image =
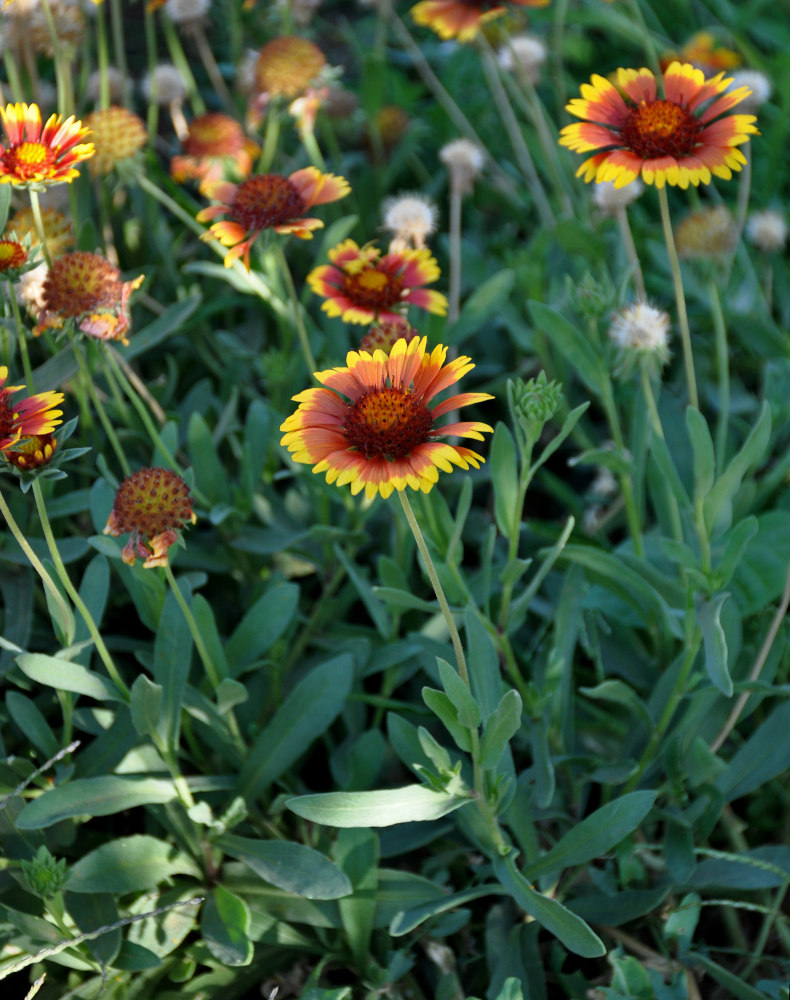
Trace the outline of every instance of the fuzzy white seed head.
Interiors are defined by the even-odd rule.
[[[738,113],[754,113],[770,98],[773,88],[770,79],[760,71],[754,70],[742,70],[732,74],[732,82],[727,90],[734,90],[745,86],[752,92],[738,104],[737,109]]]
[[[637,178],[627,185],[617,188],[612,181],[597,182],[593,186],[593,203],[603,212],[613,215],[621,208],[626,207],[644,192],[644,184]]]
[[[440,159],[447,167],[451,176],[451,183],[463,193],[471,192],[474,181],[481,172],[484,162],[484,154],[480,147],[470,140],[461,138],[444,145],[439,152]]]
[[[211,0],[166,0],[163,10],[173,23],[186,24],[202,20],[207,14],[211,4]]]
[[[781,252],[784,248],[788,235],[788,225],[782,214],[774,210],[765,210],[751,214],[746,225],[746,234],[750,241],[760,250],[764,252]]]
[[[636,352],[652,355],[662,364],[669,358],[668,335],[670,320],[667,313],[655,308],[644,302],[639,302],[623,309],[615,316],[609,328],[609,336],[623,352]]]
[[[164,63],[156,66],[152,73],[146,74],[140,82],[140,89],[146,101],[154,99],[156,103],[163,106],[182,102],[186,95],[186,85],[178,69],[172,64]]]
[[[541,68],[545,62],[547,55],[546,47],[542,41],[536,37],[524,34],[513,36],[503,47],[499,49],[497,55],[500,66],[506,71],[523,73],[528,81],[533,84],[537,83],[540,77]]]
[[[123,104],[124,99],[125,81],[124,75],[115,67],[107,67],[107,78],[110,102],[112,104]],[[91,102],[98,102],[101,94],[101,74],[98,70],[90,74],[86,86],[86,94]]]
[[[383,227],[393,234],[394,239],[400,248],[421,248],[425,246],[427,237],[435,231],[438,214],[436,206],[429,198],[417,193],[409,193],[387,199],[383,205]]]

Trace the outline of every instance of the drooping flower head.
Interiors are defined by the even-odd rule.
[[[485,23],[505,13],[508,6],[533,7],[546,7],[551,0],[510,0],[507,6],[494,0],[422,0],[411,9],[412,17],[417,24],[430,27],[443,39],[456,39],[460,42],[466,42],[473,39]]]
[[[367,497],[387,497],[395,490],[410,488],[428,493],[438,479],[438,471],[451,472],[454,466],[477,468],[484,459],[469,448],[453,445],[437,439],[448,435],[483,440],[482,434],[493,430],[487,423],[459,422],[437,427],[434,422],[441,416],[467,405],[493,398],[488,393],[460,393],[430,407],[435,396],[455,383],[474,367],[468,357],[460,357],[445,365],[447,348],[440,345],[426,354],[426,338],[416,338],[408,342],[402,338],[395,343],[389,356],[378,350],[373,353],[349,352],[346,366],[314,374],[323,387],[308,389],[293,398],[300,406],[281,426],[284,435],[281,441],[296,462],[312,465],[314,473],[326,473],[327,482],[343,486],[349,483],[354,496],[364,490]]]
[[[307,39],[296,36],[281,36],[268,42],[260,49],[255,66],[255,80],[258,91],[271,97],[280,97],[292,99],[303,93],[326,65],[326,59],[322,51],[313,43]]]
[[[197,519],[192,509],[190,489],[180,476],[167,469],[158,467],[146,467],[138,470],[123,480],[116,492],[112,509],[103,533],[116,537],[130,532],[130,537],[122,552],[123,561],[132,566],[138,556],[144,559],[144,569],[168,564],[168,550],[178,539],[180,530],[188,523],[194,524]]]
[[[69,182],[80,174],[75,165],[94,156],[94,145],[83,141],[91,131],[72,116],[64,120],[62,116],[53,114],[43,126],[39,107],[34,104],[15,103],[0,109],[0,115],[8,142],[0,145],[0,181],[20,186]]]
[[[142,149],[147,140],[147,132],[145,124],[139,116],[124,107],[112,106],[89,113],[85,120],[86,125],[91,131],[96,154],[88,166],[92,174],[108,174],[121,162],[131,158]]]
[[[326,298],[321,308],[331,317],[338,317],[349,323],[395,322],[402,318],[402,309],[409,303],[438,315],[446,315],[447,301],[443,294],[420,287],[436,280],[440,274],[438,264],[427,249],[394,250],[382,256],[380,249],[370,244],[360,247],[350,238],[328,252],[332,264],[316,267],[305,279],[313,292]]]
[[[582,97],[574,99],[565,107],[569,112],[584,120],[561,129],[560,144],[580,153],[594,152],[576,172],[587,181],[613,181],[618,188],[641,176],[646,183],[662,187],[666,184],[687,188],[689,184],[709,183],[712,175],[728,180],[746,162],[744,155],[737,147],[757,132],[754,115],[727,114],[749,94],[748,88],[728,89],[730,82],[723,73],[706,80],[703,73],[689,64],[673,62],[664,73],[665,98],[658,98],[655,76],[649,69],[618,69],[616,87],[603,77],[595,75],[581,87]]]
[[[207,186],[212,183],[228,179],[228,175],[235,180],[245,180],[252,171],[253,159],[259,151],[258,145],[246,136],[241,125],[230,116],[219,112],[212,112],[197,117],[189,124],[187,134],[183,142],[183,154],[174,156],[171,161],[171,177],[180,184],[188,180],[199,180],[201,192],[205,193]]]
[[[16,445],[22,439],[38,435],[50,434],[61,423],[62,411],[55,408],[62,403],[64,396],[59,392],[45,392],[30,396],[14,404],[11,399],[13,394],[25,388],[23,385],[4,386],[9,372],[6,366],[0,366],[0,451],[5,452]]]
[[[131,281],[121,282],[119,270],[99,255],[84,251],[77,251],[56,259],[44,282],[43,291],[43,308],[34,331],[37,336],[47,329],[59,329],[71,318],[78,329],[88,335],[104,340],[119,340],[123,343],[129,343],[125,336],[130,326],[129,299],[132,291],[142,283],[142,276]]]
[[[250,247],[264,230],[271,229],[280,234],[292,234],[302,239],[312,239],[312,231],[323,227],[323,222],[318,218],[305,217],[304,213],[314,206],[338,200],[350,192],[349,183],[341,176],[321,173],[316,167],[307,167],[286,177],[276,174],[265,174],[252,177],[237,185],[227,182],[217,182],[207,186],[207,195],[221,203],[207,208],[198,213],[197,220],[204,223],[224,214],[226,219],[212,224],[203,239],[217,239],[225,246],[231,248],[224,258],[225,267],[230,267],[238,258],[243,257],[245,266],[249,271]]]

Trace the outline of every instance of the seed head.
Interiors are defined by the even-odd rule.
[[[765,210],[751,214],[746,225],[746,234],[750,241],[760,250],[767,253],[780,252],[784,249],[788,234],[788,225],[783,215],[775,210]]]
[[[463,138],[452,141],[441,148],[439,156],[441,161],[446,165],[450,174],[451,184],[461,193],[471,193],[475,179],[480,173],[484,163],[483,151],[473,141]]]
[[[428,198],[416,193],[412,193],[390,198],[385,201],[383,207],[383,226],[393,234],[394,249],[421,248],[425,246],[427,237],[435,231],[438,212],[435,204]]]
[[[503,47],[499,49],[497,55],[500,66],[507,71],[523,74],[529,83],[534,84],[538,82],[542,67],[545,62],[547,54],[545,44],[536,37],[524,34],[514,36],[507,41]]]

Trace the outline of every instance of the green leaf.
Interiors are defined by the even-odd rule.
[[[175,748],[179,741],[181,712],[192,657],[192,637],[186,620],[173,592],[168,592],[154,643],[154,652],[152,668],[153,679],[162,687],[162,718],[161,723],[165,736],[165,746],[170,749]],[[181,578],[176,582],[188,604],[191,596],[188,583]]]
[[[736,524],[720,541],[724,543],[724,549],[715,569],[718,585],[721,589],[727,585],[737,568],[750,542],[758,532],[759,524],[757,517],[750,515]]]
[[[170,802],[178,796],[172,781],[127,775],[108,775],[99,777],[79,779],[50,789],[26,805],[16,822],[20,829],[38,829],[54,825],[61,820],[83,815],[93,817],[113,814],[147,804]]]
[[[553,309],[532,299],[528,304],[535,325],[546,333],[552,345],[558,349],[577,372],[585,385],[595,393],[600,394],[603,383],[609,377],[605,366],[589,338]]]
[[[100,701],[121,701],[122,697],[114,685],[103,677],[78,664],[61,658],[35,653],[23,653],[16,658],[17,663],[25,675],[34,681],[61,690],[84,695]]]
[[[486,722],[480,749],[480,764],[483,769],[495,768],[510,740],[520,728],[522,711],[522,700],[517,690],[511,689],[504,694],[495,711]]]
[[[440,898],[400,911],[391,922],[389,928],[389,933],[394,936],[400,936],[414,930],[426,920],[434,916],[454,909],[468,902],[491,895],[501,895],[506,894],[506,890],[499,884],[493,883],[470,888],[451,895],[444,895]]]
[[[298,683],[257,738],[239,776],[239,793],[249,799],[256,799],[266,787],[276,780],[320,737],[341,711],[350,692],[353,676],[353,661],[349,655],[343,654],[315,668]]]
[[[249,937],[251,922],[250,910],[244,901],[221,885],[216,885],[206,899],[201,910],[200,925],[202,935],[208,949],[215,959],[225,966],[236,967],[250,965],[254,952],[254,946]]]
[[[167,307],[163,313],[142,329],[136,330],[128,347],[119,350],[119,354],[130,360],[141,355],[154,346],[160,343],[181,329],[200,304],[202,297],[200,293],[196,293],[183,298]],[[97,246],[93,242],[92,247]]]
[[[517,871],[512,856],[505,858],[497,857],[493,859],[494,872],[502,885],[517,903],[546,929],[561,941],[568,950],[583,957],[593,958],[606,955],[605,945],[583,920],[558,902],[534,890],[525,877]]]
[[[545,464],[548,459],[553,455],[571,433],[581,417],[589,407],[589,401],[576,407],[568,413],[559,432],[549,441],[542,451],[538,459],[532,464],[530,472],[534,475],[535,471]]]
[[[197,484],[213,503],[229,502],[230,497],[228,486],[228,478],[221,462],[209,428],[201,414],[193,411],[189,419],[187,431],[187,448],[194,469]]]
[[[712,683],[727,697],[731,697],[733,692],[733,682],[727,665],[728,651],[726,638],[720,619],[722,607],[730,595],[726,592],[717,595],[711,600],[699,600],[697,604],[697,617],[702,633],[704,651],[705,669]]]
[[[211,661],[214,665],[220,678],[227,678],[229,673],[223,642],[218,631],[212,607],[202,595],[195,593],[192,597],[192,612],[207,649]]]
[[[119,920],[118,908],[110,890],[100,888],[90,895],[85,895],[69,891],[65,892],[65,900],[68,911],[82,933],[88,933],[103,928],[108,928]],[[114,928],[87,942],[87,946],[93,956],[103,965],[112,965],[122,946],[122,934],[120,928]]]
[[[154,683],[145,674],[139,674],[132,686],[129,706],[134,727],[140,737],[150,737],[158,748],[166,747],[166,732],[163,726],[162,712],[163,690],[161,685]]]
[[[777,707],[737,752],[721,775],[715,780],[715,785],[729,801],[740,798],[783,773],[790,767],[790,701]]]
[[[525,878],[532,880],[549,873],[558,873],[568,868],[583,864],[606,853],[636,829],[650,811],[658,793],[651,791],[637,791],[625,795],[605,805],[573,827],[541,858],[525,867],[523,873]]]
[[[436,689],[425,687],[421,691],[424,702],[439,719],[448,731],[459,748],[467,752],[471,752],[471,743],[468,729],[459,723],[457,710],[445,693]]]
[[[701,502],[709,493],[713,485],[715,477],[715,457],[713,443],[706,419],[694,406],[688,406],[686,410],[686,424],[693,451],[694,461],[693,465],[696,502]]]
[[[646,705],[633,690],[621,680],[607,680],[594,687],[582,687],[578,690],[587,697],[623,706],[627,709],[630,715],[641,720],[651,734],[655,727],[654,721]]]
[[[476,728],[480,725],[481,719],[480,708],[456,668],[452,667],[447,661],[437,657],[437,663],[444,691],[457,710],[459,723],[468,728]]]
[[[514,285],[515,274],[512,270],[506,269],[497,272],[479,284],[463,305],[458,321],[447,332],[447,336],[444,342],[458,345],[480,329],[494,314],[502,309]]]
[[[11,690],[6,695],[6,704],[9,715],[28,741],[40,751],[45,758],[50,758],[59,752],[60,745],[48,723],[34,702],[26,696],[18,692]]]
[[[353,892],[338,901],[338,907],[348,942],[358,968],[362,971],[369,962],[370,946],[377,904],[378,872],[379,853],[378,836],[368,829],[340,829],[332,852],[336,863],[349,879]]]
[[[269,443],[271,421],[269,409],[262,400],[256,399],[250,404],[246,417],[241,467],[241,479],[245,492],[250,500],[261,485],[261,479]]]
[[[765,458],[770,443],[771,425],[771,412],[769,403],[764,401],[758,419],[740,450],[733,458],[706,498],[704,508],[705,520],[712,535],[715,526],[725,522],[724,527],[728,526],[731,516],[729,508],[745,474]]]
[[[335,556],[342,565],[349,577],[381,637],[387,639],[392,631],[392,627],[389,615],[381,600],[377,597],[368,581],[338,544],[333,549]]]
[[[149,835],[140,834],[109,841],[85,855],[71,867],[67,888],[72,893],[98,893],[105,892],[119,894],[150,891],[176,874],[185,874],[195,878],[201,878],[200,871],[189,856],[177,850],[172,844]]]
[[[290,624],[298,607],[299,595],[299,585],[292,583],[276,583],[269,587],[263,595],[246,613],[228,641],[225,652],[231,675],[236,677],[257,662],[283,634]]]
[[[0,233],[5,231],[11,200],[12,188],[12,184],[4,184],[0,186]]]
[[[492,638],[471,604],[466,610],[464,620],[467,648],[467,660],[472,692],[480,708],[484,720],[488,718],[495,709],[499,701],[503,685],[499,660]]]
[[[519,530],[521,521],[520,517],[516,520],[517,514],[516,507],[518,492],[518,457],[515,441],[508,427],[499,421],[496,426],[494,435],[490,445],[488,458],[491,469],[491,476],[494,494],[494,509],[496,521],[500,532],[505,538],[509,538],[514,530]]]
[[[423,822],[440,818],[472,801],[468,796],[460,796],[431,790],[422,785],[411,785],[405,787],[373,791],[351,792],[336,792],[301,796],[288,799],[285,804],[300,817],[326,825],[346,828],[357,827],[384,827],[410,822]]]
[[[226,853],[247,865],[263,880],[281,889],[309,899],[322,900],[338,899],[351,893],[352,887],[348,877],[332,862],[322,854],[304,845],[285,841],[261,841],[226,833],[215,842]]]

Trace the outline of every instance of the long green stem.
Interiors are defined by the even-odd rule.
[[[628,5],[633,15],[635,21],[641,30],[648,60],[651,69],[658,80],[663,79],[658,52],[651,33],[647,25],[638,0],[628,0]]]
[[[170,566],[167,562],[164,567],[166,579],[187,623],[191,635],[212,687],[216,688],[222,679],[209,653],[191,610],[174,576]]]
[[[644,546],[641,525],[641,520],[636,505],[633,489],[631,475],[623,473],[619,477],[620,485],[625,507],[627,520],[636,555],[644,556]],[[624,456],[626,452],[625,444],[615,402],[611,389],[611,384],[608,380],[603,383],[601,401],[606,413],[615,444],[620,454]]]
[[[718,415],[716,431],[716,456],[719,469],[723,471],[726,455],[730,403],[730,385],[729,354],[726,325],[717,284],[711,277],[708,283],[708,295],[714,328],[716,363],[718,383]]]
[[[41,211],[38,193],[33,186],[29,186],[28,192],[31,209],[37,234],[41,243],[42,251],[48,267],[52,268],[52,259],[47,242]]]
[[[160,21],[172,62],[176,67],[184,82],[188,97],[195,115],[203,115],[206,111],[206,106],[200,93],[188,59],[185,53],[177,31],[173,23],[167,15],[163,14]]]
[[[679,261],[673,234],[666,188],[661,186],[658,192],[663,231],[671,270],[675,295],[689,397],[690,404],[699,410],[699,404],[690,332],[685,295]]]
[[[19,345],[27,387],[31,394],[35,393],[34,380],[29,355],[27,340],[27,329],[22,319],[18,303],[13,288],[9,280],[6,284],[7,294],[17,331]]]
[[[92,638],[97,651],[108,673],[125,699],[128,700],[130,692],[119,673],[90,612],[71,580],[59,552],[49,520],[44,499],[39,481],[35,479],[32,487],[37,510],[48,549],[57,574],[65,590],[80,614]]]
[[[10,531],[39,577],[57,608],[64,628],[64,637],[66,645],[70,645],[73,641],[74,635],[74,618],[71,610],[51,576],[30,545],[15,519],[1,491],[0,493],[0,512],[4,518]]]
[[[124,476],[128,476],[131,472],[131,467],[116,431],[114,425],[107,412],[95,386],[93,377],[87,365],[83,355],[81,345],[76,342],[72,332],[70,335],[73,352],[78,364],[82,378],[91,401],[118,461]]]
[[[293,310],[293,322],[304,358],[310,373],[316,372],[317,368],[316,362],[310,346],[303,316],[303,312],[286,257],[279,242],[274,242],[274,249],[286,286]]]
[[[626,205],[617,207],[615,215],[620,233],[622,243],[625,250],[638,300],[643,303],[646,299],[646,289],[642,270],[628,218]]]

